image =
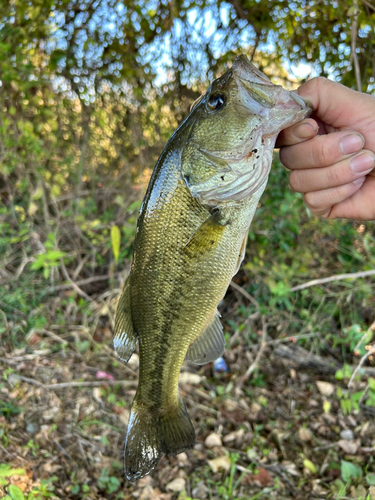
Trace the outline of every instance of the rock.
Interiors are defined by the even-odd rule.
[[[26,431],[30,434],[34,434],[39,430],[39,426],[36,423],[30,422],[26,425]]]
[[[147,486],[152,486],[152,485],[154,481],[152,477],[150,476],[146,476],[138,480],[137,486],[140,488],[143,488]]]
[[[182,384],[199,385],[202,379],[199,374],[187,372],[182,372],[179,377],[179,383]]]
[[[53,420],[60,412],[60,407],[56,406],[53,406],[43,412],[42,415],[45,420]]]
[[[251,413],[255,414],[259,412],[262,408],[261,405],[255,402],[253,404],[252,402],[250,409]]]
[[[316,381],[316,384],[319,391],[322,396],[329,397],[333,395],[335,391],[335,386],[332,384],[328,382],[324,381]]]
[[[234,441],[239,440],[243,438],[245,432],[244,429],[241,428],[236,431],[234,431],[228,434],[224,437],[223,438],[223,442],[225,443],[229,443]]]
[[[133,354],[129,360],[128,363],[128,367],[129,365],[132,370],[137,370],[139,366],[139,358],[138,354],[134,353]]]
[[[222,446],[222,441],[220,436],[216,433],[213,433],[206,437],[205,444],[207,448],[212,448],[218,446]]]
[[[224,455],[224,456],[219,457],[212,460],[208,460],[208,463],[213,473],[215,473],[221,470],[228,472],[230,469],[231,464],[229,459],[228,456]]]
[[[369,490],[370,500],[375,500],[375,486],[370,486]]]
[[[307,442],[311,440],[312,436],[311,437],[311,432],[307,429],[303,427],[300,427],[298,433],[299,439],[303,442]]]
[[[185,452],[181,452],[183,453],[178,454],[176,458],[177,458],[179,467],[180,466],[183,466],[187,464],[189,461],[187,454]]]
[[[342,439],[338,441],[338,443],[339,447],[346,453],[350,455],[354,455],[357,453],[359,446],[360,442],[358,441],[353,441],[355,440],[348,441],[344,439]]]
[[[344,440],[350,440],[354,439],[354,435],[352,431],[353,430],[347,429],[340,431],[340,437]]]
[[[96,401],[100,403],[102,399],[102,391],[100,387],[94,387],[92,393],[93,391],[93,396]]]
[[[192,493],[193,497],[199,499],[199,500],[203,500],[206,499],[209,493],[208,487],[207,487],[203,481],[200,481],[197,485],[193,490]]]
[[[183,478],[181,478],[179,477],[170,482],[166,487],[167,490],[169,491],[176,492],[180,492],[186,489],[186,480]]]

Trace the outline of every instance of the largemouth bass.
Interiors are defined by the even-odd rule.
[[[195,446],[195,432],[178,391],[178,378],[184,358],[200,365],[212,361],[223,354],[225,342],[217,308],[244,257],[249,227],[268,178],[276,136],[280,130],[306,117],[311,109],[298,95],[272,83],[244,56],[240,56],[226,73],[212,83],[167,143],[154,169],[139,215],[132,267],[119,300],[116,313],[114,346],[119,357],[128,362],[138,342],[140,360],[138,389],[132,405],[125,446],[125,476],[132,481],[142,477],[153,469],[163,454],[175,455]]]

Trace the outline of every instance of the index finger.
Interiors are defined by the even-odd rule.
[[[312,118],[308,118],[300,122],[299,122],[281,131],[277,139],[275,147],[278,148],[284,146],[289,146],[294,145],[312,138],[318,133],[319,127],[316,121]]]

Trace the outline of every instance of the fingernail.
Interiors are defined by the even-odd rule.
[[[353,172],[356,173],[363,173],[367,171],[370,171],[374,166],[375,161],[374,156],[371,155],[367,153],[362,153],[350,159],[350,166]]]
[[[343,137],[340,141],[340,148],[343,154],[351,154],[360,150],[364,145],[364,140],[363,136],[358,133],[354,133],[356,134],[349,134]]]
[[[302,139],[304,139],[315,136],[317,132],[317,130],[313,125],[308,122],[302,122],[296,126],[294,130],[294,134],[297,138]]]
[[[363,177],[359,178],[354,181],[353,180],[353,184],[357,186],[358,185],[362,185],[365,181],[366,177]]]

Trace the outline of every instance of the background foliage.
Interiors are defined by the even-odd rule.
[[[375,82],[375,6],[367,0],[360,2],[245,0],[159,1],[71,0],[15,0],[0,3],[0,341],[8,353],[25,347],[31,332],[52,328],[62,333],[71,325],[84,324],[92,333],[98,325],[97,306],[111,299],[104,318],[111,323],[115,298],[123,275],[130,262],[137,214],[151,171],[168,137],[187,114],[192,102],[203,92],[209,81],[220,74],[238,53],[245,53],[274,81],[290,88],[298,85],[300,75],[324,75],[357,89],[373,93]],[[374,222],[364,223],[318,220],[305,209],[300,196],[289,191],[287,173],[276,159],[270,181],[250,233],[246,259],[236,282],[256,298],[267,321],[269,341],[297,335],[301,346],[321,354],[334,352],[342,363],[353,363],[355,350],[364,355],[364,344],[357,346],[365,329],[374,321],[374,280],[344,281],[295,293],[290,288],[306,280],[338,273],[375,269]],[[238,305],[231,291],[225,301],[227,334],[243,330],[250,345],[257,340],[257,322],[250,329],[247,318],[256,312],[255,305]],[[91,341],[79,340],[78,348],[85,352]]]

